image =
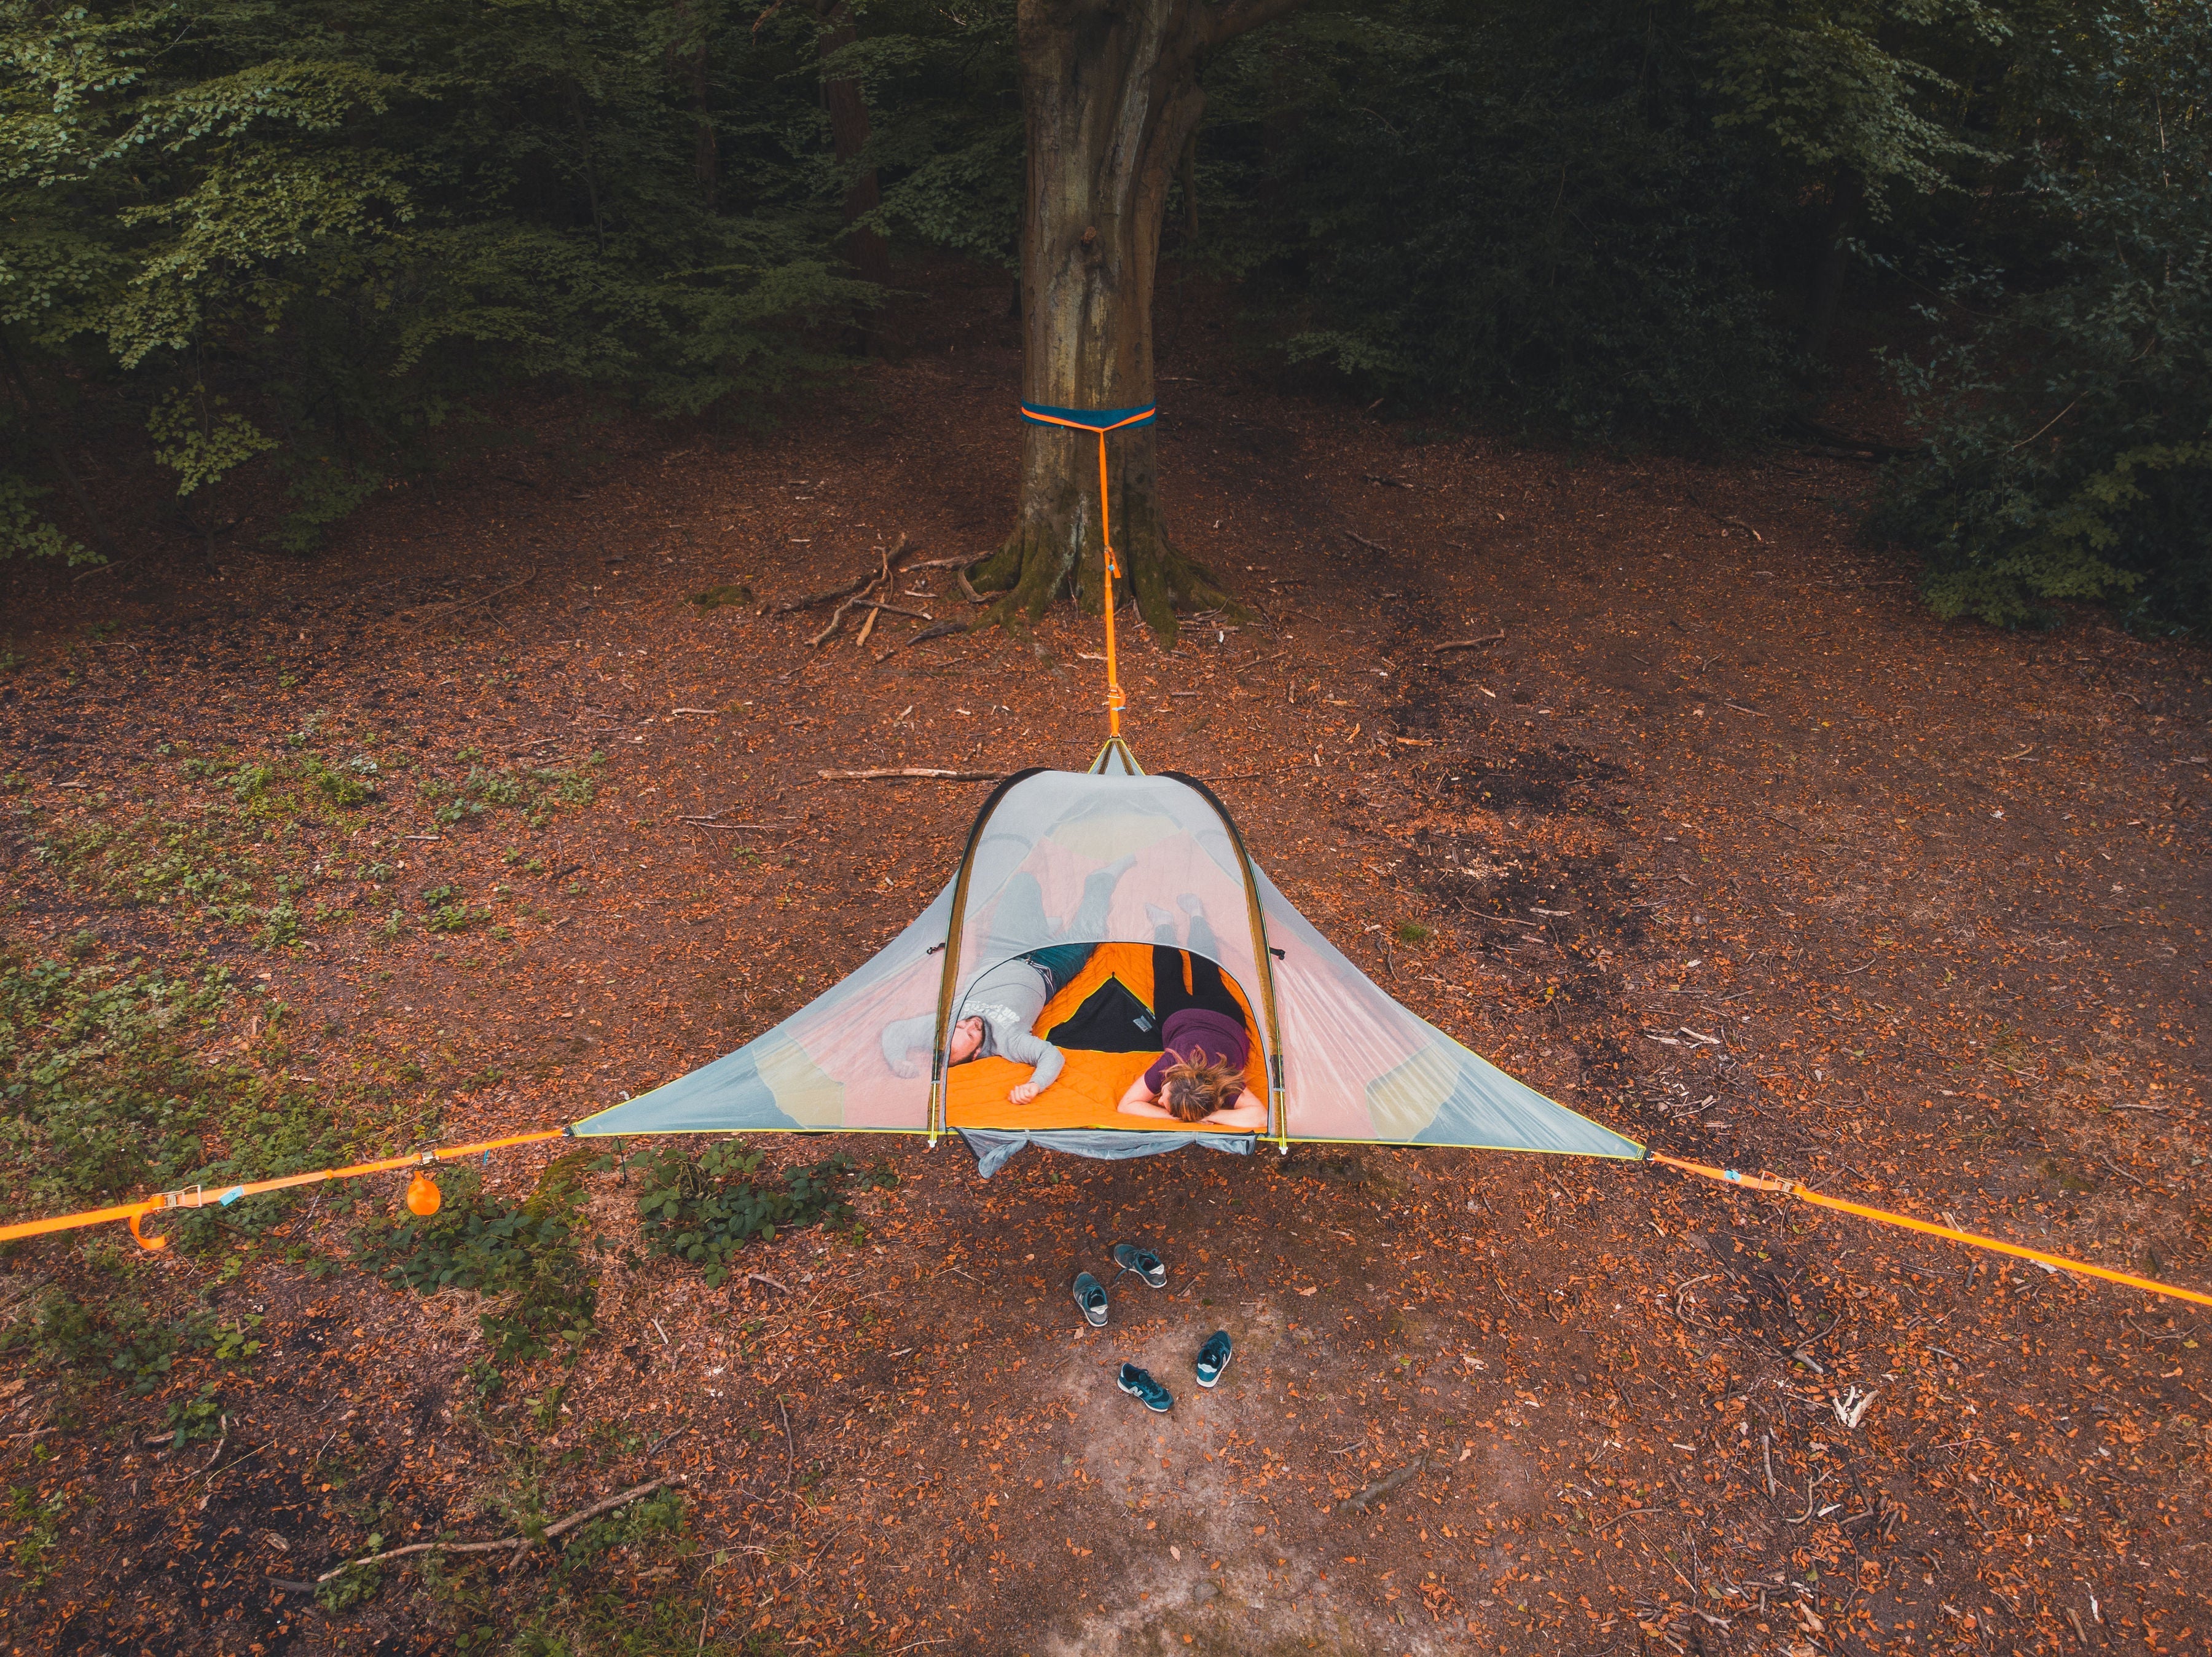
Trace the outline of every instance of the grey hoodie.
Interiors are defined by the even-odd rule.
[[[1064,1061],[1060,1051],[1032,1033],[1032,1026],[1056,989],[1049,975],[1027,958],[1015,957],[986,971],[971,984],[953,1021],[975,1015],[983,1020],[983,1040],[975,1057],[998,1056],[1035,1068],[1031,1081],[1040,1090],[1049,1086],[1060,1075]],[[929,1048],[935,1033],[935,1015],[921,1014],[888,1025],[881,1040],[885,1060],[894,1073],[906,1077],[920,1074],[909,1056]]]

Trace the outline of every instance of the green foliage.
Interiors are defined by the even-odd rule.
[[[46,1368],[75,1372],[93,1379],[112,1379],[126,1382],[132,1392],[143,1397],[164,1386],[179,1356],[208,1344],[210,1320],[198,1314],[171,1319],[126,1293],[86,1301],[53,1287],[42,1291],[28,1319],[27,1334],[15,1342]],[[184,1418],[173,1416],[173,1427]]]
[[[2201,628],[2212,622],[2212,5],[2130,6],[2053,25],[2033,44],[2059,67],[2033,102],[2037,139],[2008,195],[2007,262],[1955,269],[1927,356],[1893,364],[1929,439],[1924,457],[1891,464],[1869,529],[1923,554],[1923,594],[1936,612],[2014,626],[2044,620],[2053,600],[2111,600],[2142,629]]]
[[[1893,192],[1934,193],[1950,186],[1961,166],[1998,159],[1960,131],[1955,123],[1963,88],[1929,60],[1972,56],[1975,48],[2002,46],[2012,32],[2006,9],[1978,0],[1846,0],[1846,3],[1795,4],[1791,0],[1702,0],[1697,9],[1707,46],[1702,83],[1716,101],[1716,129],[1755,133],[1780,161],[1809,180],[1856,181],[1876,215],[1887,216]]]
[[[629,1159],[629,1167],[642,1169],[644,1190],[638,1200],[643,1236],[650,1252],[699,1264],[707,1284],[716,1288],[730,1276],[733,1257],[753,1238],[772,1242],[780,1230],[799,1229],[822,1222],[841,1226],[851,1218],[851,1209],[838,1197],[839,1188],[858,1170],[854,1160],[841,1151],[808,1167],[775,1171],[766,1178],[756,1178],[765,1159],[743,1142],[732,1139],[694,1153],[672,1148],[643,1150]]]
[[[12,471],[0,467],[0,557],[17,556],[57,558],[71,566],[97,561],[97,556],[63,533],[37,508],[36,503],[52,492]]]
[[[88,387],[114,411],[136,409],[181,496],[202,493],[240,469],[275,468],[289,503],[277,539],[297,550],[384,485],[435,463],[477,419],[472,400],[508,387],[545,382],[594,389],[655,413],[693,412],[772,390],[819,366],[794,324],[869,302],[871,290],[840,274],[830,241],[839,227],[809,48],[788,29],[757,39],[749,15],[622,0],[99,0],[66,7],[0,0],[0,320],[43,390]],[[38,485],[0,466],[0,548],[81,557],[37,512]]]
[[[513,771],[474,765],[459,784],[426,777],[416,783],[419,795],[432,803],[434,820],[448,825],[482,816],[490,808],[504,807],[522,808],[532,827],[543,827],[557,805],[580,808],[596,799],[597,771],[605,757],[596,753],[579,765]]]
[[[43,1496],[33,1484],[10,1485],[7,1494],[7,1518],[25,1528],[10,1551],[13,1564],[27,1586],[34,1588],[43,1584],[54,1569],[45,1559],[58,1539],[71,1502],[67,1490],[58,1489]]]
[[[204,1383],[194,1394],[172,1401],[167,1408],[167,1425],[174,1433],[173,1447],[181,1448],[191,1441],[216,1438],[222,1431],[222,1408],[217,1383]]]
[[[196,1183],[216,1188],[323,1166],[340,1149],[324,1106],[244,1065],[211,1065],[197,1057],[195,1039],[210,1026],[231,992],[224,972],[184,980],[82,957],[73,960],[0,959],[0,1161],[12,1206],[35,1210]],[[202,1209],[175,1215],[173,1230],[188,1247],[204,1246],[222,1225],[252,1233],[276,1221],[294,1199],[281,1193],[246,1199],[225,1210]]]
[[[552,1163],[529,1202],[513,1206],[483,1196],[474,1169],[441,1171],[447,1197],[437,1214],[425,1220],[410,1215],[372,1227],[362,1237],[362,1259],[389,1281],[428,1295],[449,1287],[477,1291],[491,1302],[480,1319],[491,1355],[477,1378],[486,1391],[497,1386],[499,1368],[556,1354],[573,1364],[590,1335],[598,1296],[576,1238],[581,1201],[580,1167],[590,1157],[583,1153]]]
[[[155,442],[155,459],[179,474],[178,494],[182,496],[217,480],[231,469],[278,445],[234,409],[224,412],[228,399],[210,395],[204,384],[172,390],[155,406],[147,423]]]
[[[387,803],[374,787],[382,768],[366,753],[342,760],[306,745],[319,739],[318,715],[274,754],[229,760],[186,755],[176,762],[183,778],[215,783],[227,797],[177,814],[148,810],[126,816],[102,793],[40,827],[33,842],[38,861],[78,892],[91,891],[123,902],[169,905],[243,933],[264,949],[283,949],[354,917],[354,900],[306,902],[316,880],[342,878],[337,859],[294,832],[304,822],[319,821],[351,832],[374,822],[374,809]],[[582,808],[595,800],[601,754],[571,764],[508,772],[473,765],[457,784],[426,777],[417,785],[441,822],[467,821],[504,808],[520,811],[532,827],[544,827],[562,810]],[[471,908],[448,891],[427,917],[431,930],[459,931],[490,918],[489,908]],[[354,871],[365,881],[389,881],[393,866],[370,857]],[[375,917],[386,936],[398,936],[403,918],[396,911]]]
[[[738,1646],[708,1636],[702,1603],[673,1582],[641,1599],[627,1588],[641,1557],[686,1559],[696,1550],[680,1490],[665,1489],[579,1527],[544,1556],[544,1574],[518,1592],[513,1573],[456,1557],[440,1562],[423,1572],[455,1630],[451,1644],[466,1657],[567,1657],[583,1653],[619,1654],[621,1657],[740,1657],[783,1650],[772,1636],[750,1636]],[[517,1504],[515,1528],[526,1533],[544,1517]]]
[[[19,1201],[41,1206],[178,1183],[203,1156],[202,1132],[220,1107],[206,1095],[207,1073],[191,1057],[187,1038],[195,1024],[210,1019],[228,991],[221,975],[194,981],[88,963],[0,959],[0,1147]]]

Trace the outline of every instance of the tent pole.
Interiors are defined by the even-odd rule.
[[[1181,772],[1171,771],[1162,774],[1193,789],[1209,803],[1229,837],[1243,874],[1255,952],[1255,967],[1265,1026],[1271,1131],[1265,1136],[1275,1138],[1279,1154],[1288,1154],[1287,1093],[1272,969],[1275,952],[1269,946],[1263,909],[1257,888],[1255,869],[1232,814],[1204,783]]]
[[[965,909],[975,856],[985,825],[1007,791],[1047,768],[1029,767],[1010,775],[996,785],[978,812],[969,835],[957,870],[944,949],[945,959],[940,980],[933,1051],[933,1068],[927,1125],[929,1148],[933,1148],[945,1125],[947,1056],[955,993],[957,987]]]

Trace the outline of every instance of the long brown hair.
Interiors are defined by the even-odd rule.
[[[1201,1050],[1197,1055],[1198,1063],[1179,1059],[1164,1074],[1158,1098],[1176,1120],[1198,1122],[1214,1112],[1231,1106],[1245,1089],[1245,1076],[1242,1069],[1231,1069],[1225,1060],[1214,1061]]]

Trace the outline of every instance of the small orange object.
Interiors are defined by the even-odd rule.
[[[442,1203],[442,1196],[439,1186],[427,1173],[417,1171],[411,1179],[405,1195],[405,1205],[416,1215],[427,1218],[438,1212]]]
[[[167,1247],[170,1240],[165,1236],[148,1236],[141,1231],[141,1220],[145,1214],[163,1205],[160,1198],[155,1198],[137,1208],[129,1214],[127,1222],[131,1234],[142,1249],[149,1252],[157,1252]]]

